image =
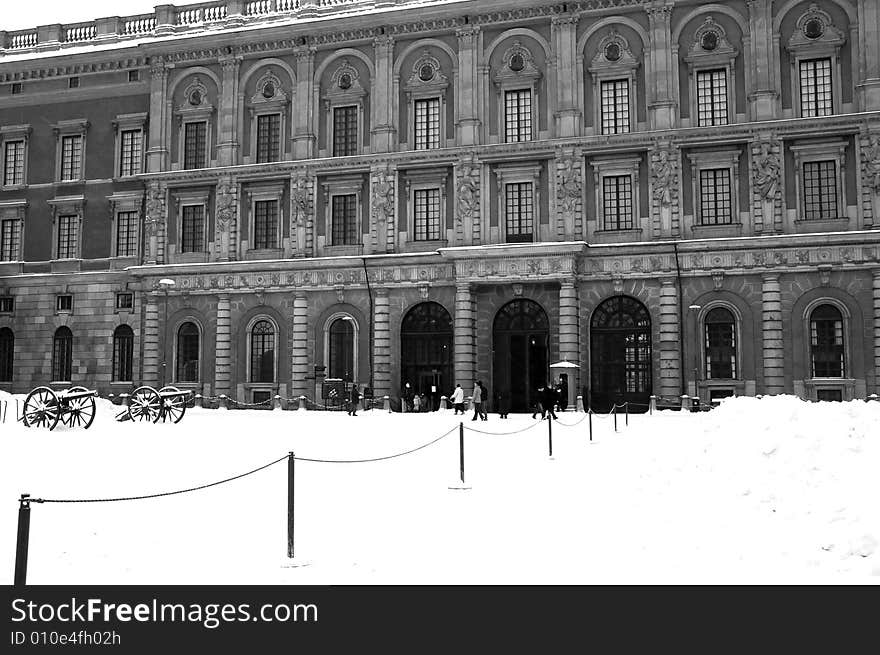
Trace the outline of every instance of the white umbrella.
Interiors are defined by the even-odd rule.
[[[565,360],[551,364],[550,363],[550,368],[579,368],[579,365]]]

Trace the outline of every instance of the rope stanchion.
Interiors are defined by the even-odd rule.
[[[294,558],[294,471],[295,459],[294,452],[290,451],[287,457],[288,461],[288,558]]]
[[[548,419],[547,424],[548,422],[548,449],[549,453],[548,455],[551,459],[553,455],[552,432],[552,425],[553,421]]]

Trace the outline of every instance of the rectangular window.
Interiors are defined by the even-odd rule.
[[[505,91],[505,142],[517,142],[531,140],[532,134],[531,89]]]
[[[254,237],[253,248],[256,249],[278,248],[278,200],[266,200],[264,201],[256,201],[254,207]]]
[[[601,82],[601,126],[602,134],[611,134],[626,133],[630,131],[629,102],[629,81],[625,79]]]
[[[205,168],[206,162],[207,121],[194,122],[186,123],[184,133],[184,169],[190,169]]]
[[[68,312],[72,311],[72,295],[60,295],[56,297],[56,311],[61,312]]]
[[[705,225],[719,225],[732,223],[732,206],[730,176],[730,170],[726,169],[709,169],[700,171],[700,224]]]
[[[113,381],[132,381],[133,344],[134,340],[134,336],[131,330],[121,330],[117,329],[113,339],[113,360],[112,364],[113,376]]]
[[[205,209],[204,205],[188,205],[183,207],[182,218],[182,233],[181,252],[200,252],[204,251],[204,221]]]
[[[80,84],[80,80],[79,77],[74,76],[69,78],[69,87],[70,89],[79,88]]]
[[[3,184],[7,186],[20,185],[24,183],[24,148],[25,144],[23,140],[7,141],[4,146],[4,169]]]
[[[811,220],[837,218],[837,202],[836,161],[827,161],[807,162],[803,164],[804,219]]]
[[[356,105],[333,108],[333,146],[332,150],[333,156],[345,156],[357,154],[357,130],[358,108]]]
[[[524,183],[509,183],[505,185],[505,211],[506,241],[511,243],[518,242],[533,242],[534,217],[533,198],[533,190],[532,183]]]
[[[10,88],[11,94],[15,95],[23,93],[22,92],[22,83],[12,83]]]
[[[280,136],[281,114],[273,114],[259,115],[257,118],[257,162],[262,163],[280,161]]]
[[[135,82],[139,81],[140,77],[139,76],[139,70],[135,69],[136,70],[129,70],[128,73],[128,81],[131,82]]]
[[[0,222],[0,261],[17,261],[21,259],[20,251],[21,235],[21,221],[17,219],[7,219]]]
[[[116,310],[131,310],[133,307],[133,293],[118,293],[116,296]]]
[[[61,181],[66,181],[77,180],[81,178],[82,151],[83,139],[82,135],[62,136],[61,171]]]
[[[603,215],[604,219],[603,230],[626,230],[634,228],[633,215],[633,204],[632,183],[630,174],[621,176],[603,176]]]
[[[331,245],[357,245],[357,202],[355,194],[332,196],[331,237]]]
[[[706,360],[706,371],[708,379],[732,379],[736,377],[735,324],[725,322],[705,324],[706,350],[705,354]]]
[[[441,236],[440,189],[421,189],[414,192],[414,216],[415,240],[439,240]]]
[[[800,76],[801,116],[806,117],[824,116],[831,115],[833,110],[832,95],[831,60],[827,58],[804,60],[800,62]]]
[[[440,148],[440,98],[434,98],[415,100],[414,104],[415,124],[415,150],[421,150]]]
[[[698,126],[705,126],[726,125],[728,120],[726,69],[715,69],[717,70],[697,71],[697,92]]]
[[[134,211],[122,211],[117,213],[116,240],[116,256],[121,257],[137,256],[137,244],[138,212]]]
[[[57,252],[57,259],[68,259],[77,257],[78,231],[79,217],[75,215],[62,215],[58,217]]]
[[[141,172],[142,132],[140,129],[122,131],[120,143],[120,159],[119,174],[121,177],[126,176],[132,176]]]
[[[12,313],[14,310],[14,296],[4,296],[0,298],[0,313]]]

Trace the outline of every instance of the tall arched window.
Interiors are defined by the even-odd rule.
[[[5,327],[0,330],[0,382],[11,382],[13,378],[14,346],[14,335],[11,329]]]
[[[73,335],[69,328],[62,326],[56,330],[53,342],[52,377],[52,381],[70,381],[72,368],[72,345]]]
[[[132,381],[133,342],[134,336],[132,328],[127,325],[120,325],[115,330],[113,336],[113,348],[112,379],[115,381]]]
[[[328,356],[329,368],[327,372],[327,377],[341,379],[348,382],[353,381],[354,369],[354,355],[355,345],[354,340],[355,332],[353,320],[349,317],[341,317],[334,320],[331,324],[329,330]]]
[[[269,320],[261,319],[254,324],[251,330],[251,366],[250,381],[254,383],[271,383],[275,381],[275,330],[273,325]]]
[[[815,308],[810,316],[811,352],[811,364],[812,378],[840,378],[845,377],[843,317],[839,309],[832,304],[822,304]]]
[[[176,378],[177,382],[199,382],[199,365],[200,337],[198,328],[194,322],[186,322],[180,326],[177,337]]]
[[[736,324],[734,315],[730,310],[724,307],[715,307],[708,312],[704,320],[705,357],[706,373],[707,379],[733,379],[737,377],[736,330]]]

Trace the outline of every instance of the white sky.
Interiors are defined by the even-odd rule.
[[[88,0],[84,2],[72,2],[68,0],[41,0],[37,3],[18,0],[3,0],[4,7],[0,21],[0,30],[14,31],[47,24],[84,22],[104,17],[134,15],[152,12],[157,4],[187,5],[205,0]]]

